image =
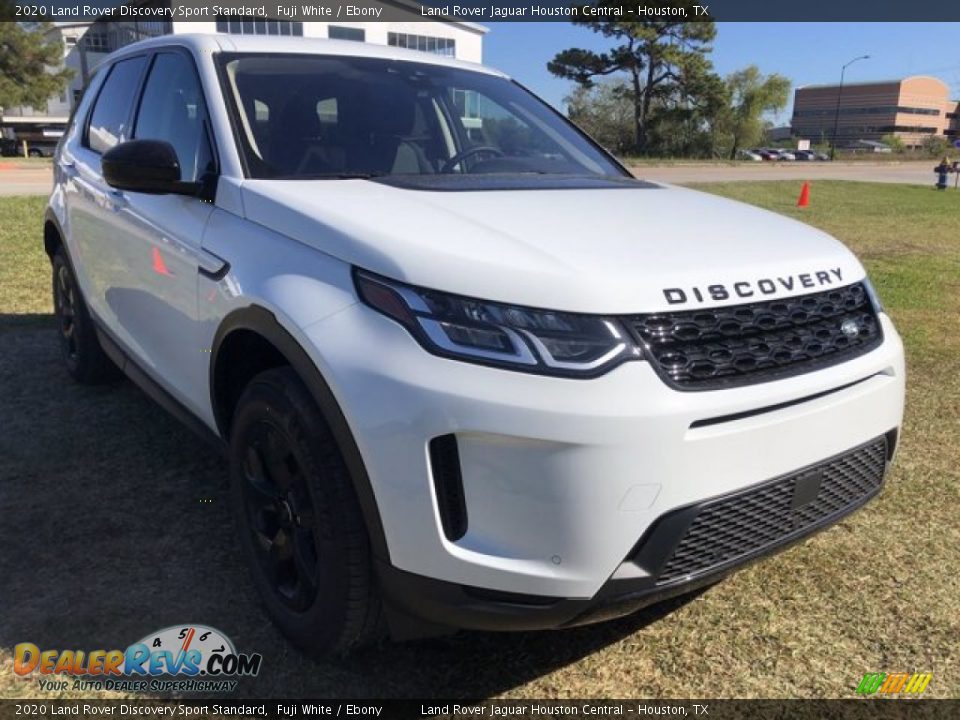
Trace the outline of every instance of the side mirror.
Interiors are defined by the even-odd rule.
[[[181,182],[181,167],[174,147],[166,141],[143,139],[120,143],[102,155],[101,164],[104,179],[108,185],[117,189],[150,194],[178,194],[193,195],[198,193],[202,184],[194,182]]]

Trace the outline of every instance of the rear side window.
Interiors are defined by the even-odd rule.
[[[92,102],[92,98],[96,96],[96,89],[99,87],[100,77],[99,71],[95,71],[93,76],[88,84],[81,89],[75,92],[75,99],[64,137],[68,137],[75,136],[78,130],[82,131],[84,120],[88,113]]]
[[[158,55],[152,66],[143,94],[134,135],[138,139],[166,140],[174,147],[181,166],[181,180],[187,182],[197,181],[206,173],[214,170],[213,156],[209,140],[207,114],[203,93],[191,59],[181,53],[163,53]]]
[[[141,56],[118,62],[113,66],[97,98],[89,123],[87,137],[87,145],[93,151],[103,153],[120,143],[130,138],[130,125],[132,114],[132,104],[136,96],[147,58]]]

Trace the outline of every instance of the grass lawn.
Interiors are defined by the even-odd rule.
[[[340,663],[309,662],[281,638],[261,612],[234,547],[221,462],[127,383],[105,388],[81,388],[69,382],[58,360],[50,312],[48,265],[40,241],[41,198],[0,200],[0,527],[0,697],[43,697],[36,684],[12,676],[12,646],[28,640],[46,648],[122,648],[153,630],[185,622],[209,623],[230,635],[241,651],[260,651],[265,657],[261,675],[238,686],[238,696],[707,697],[851,697],[864,672],[933,672],[927,696],[960,698],[960,281],[960,195],[920,187],[823,181],[813,184],[811,208],[794,208],[799,182],[710,184],[708,190],[807,220],[844,240],[863,258],[908,347],[908,413],[900,453],[884,493],[861,512],[798,547],[744,571],[700,596],[600,626],[558,632],[502,635],[476,633],[403,645],[386,644]]]
[[[752,166],[761,166],[764,162],[758,161],[723,158],[670,158],[619,156],[620,161],[629,167],[703,165]],[[931,168],[940,162],[941,156],[930,157],[921,153],[888,154],[884,153],[841,153],[837,154],[836,163],[883,164],[920,163],[929,164]],[[783,163],[772,163],[790,166],[808,166],[808,161],[790,161]],[[811,163],[816,166],[820,166],[819,161]]]

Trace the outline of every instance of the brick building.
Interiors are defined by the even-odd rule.
[[[927,76],[915,76],[898,80],[844,84],[841,95],[839,85],[823,85],[799,87],[795,92],[792,126],[794,136],[828,144],[832,138],[834,123],[837,117],[837,147],[851,146],[859,140],[879,141],[886,135],[897,135],[909,147],[917,147],[929,136],[946,136],[952,139],[957,133],[958,101],[950,99],[948,86],[938,78]],[[839,116],[836,115],[839,95]]]

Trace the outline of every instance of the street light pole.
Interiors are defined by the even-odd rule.
[[[870,55],[862,55],[851,60],[842,66],[840,82],[837,99],[835,113],[830,156],[831,161],[835,159],[836,146],[840,108],[840,104],[844,82],[845,71],[848,66],[860,60],[869,59]]]

